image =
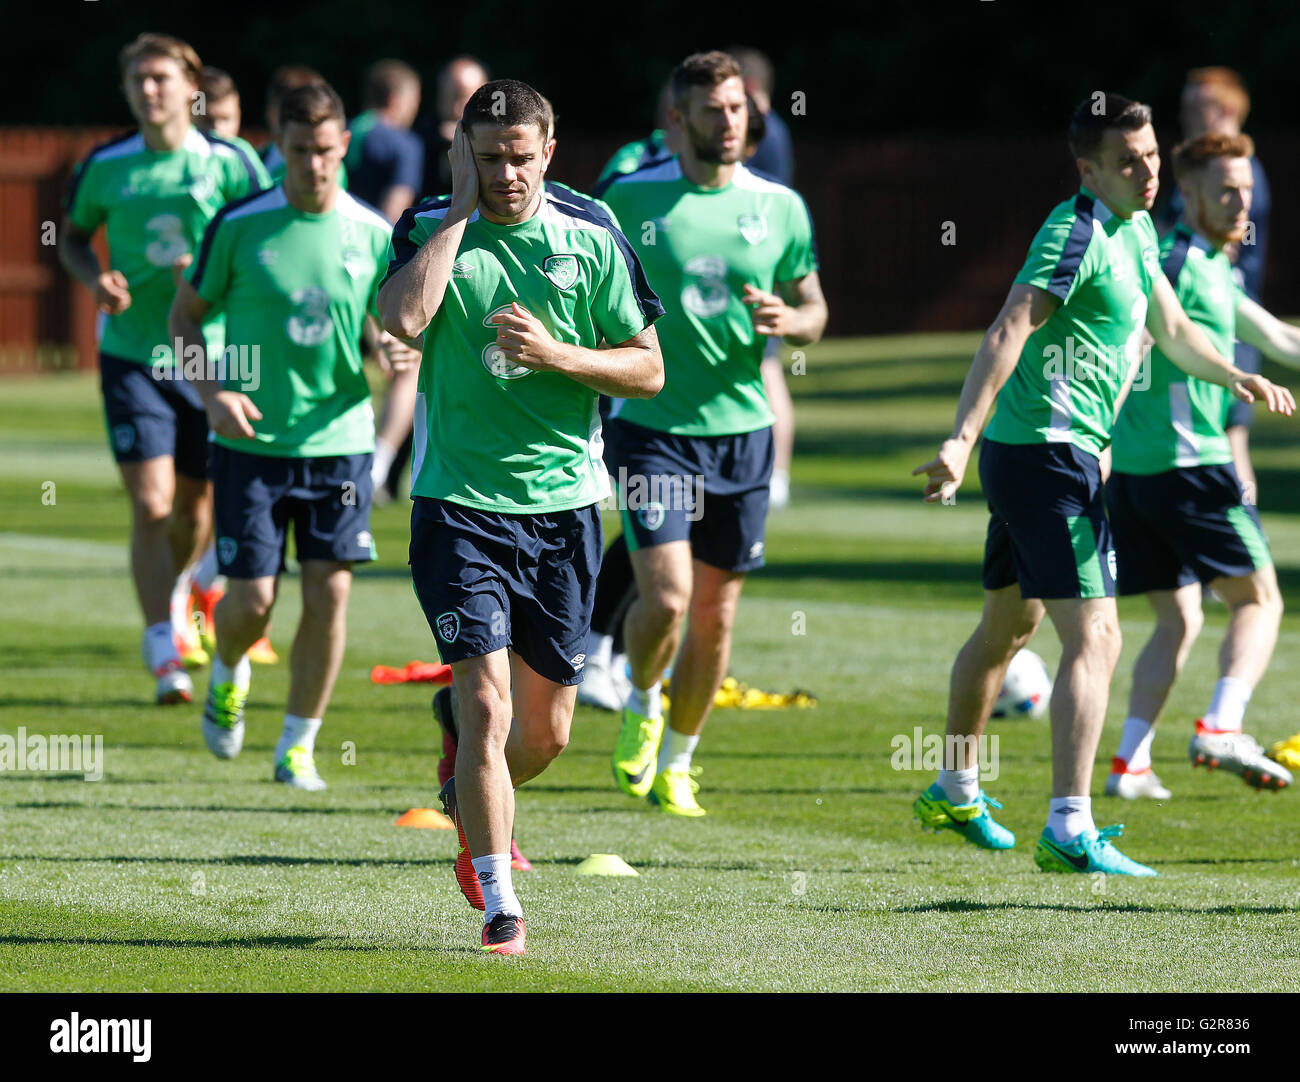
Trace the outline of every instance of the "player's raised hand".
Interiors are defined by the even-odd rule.
[[[184,271],[193,261],[193,256],[187,253],[178,258],[172,265],[173,286],[179,287],[180,281]]]
[[[388,377],[418,367],[421,360],[421,351],[419,346],[405,341],[387,332],[381,332],[377,344],[377,352],[381,369]]]
[[[762,334],[773,336],[782,336],[788,333],[792,310],[779,296],[759,290],[749,284],[745,284],[741,302],[751,307],[751,316],[755,330]]]
[[[452,177],[452,213],[468,216],[476,209],[479,197],[479,179],[472,148],[468,136],[462,126],[458,124],[448,154]]]
[[[99,276],[96,286],[96,304],[99,309],[110,315],[118,315],[130,306],[132,300],[127,279],[123,273],[117,270],[107,270]]]
[[[1229,389],[1237,398],[1249,403],[1258,399],[1266,405],[1269,411],[1289,416],[1295,412],[1296,404],[1293,395],[1287,388],[1277,385],[1257,374],[1249,374],[1243,378],[1232,382]]]
[[[961,483],[968,463],[971,447],[963,440],[951,438],[944,441],[936,458],[912,470],[912,477],[924,473],[929,477],[922,494],[927,503],[952,499]]]
[[[488,321],[497,327],[497,344],[502,354],[513,363],[535,370],[559,370],[563,351],[541,322],[530,312],[514,301],[508,311],[502,310],[492,315]]]
[[[210,429],[218,435],[233,440],[254,438],[255,434],[250,421],[261,420],[263,416],[251,399],[242,393],[223,390],[214,395],[207,411]]]

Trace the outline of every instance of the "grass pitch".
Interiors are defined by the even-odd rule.
[[[435,804],[437,743],[426,686],[372,686],[370,666],[436,656],[405,568],[407,505],[377,509],[373,521],[382,561],[359,572],[352,596],[348,655],[317,749],[328,792],[308,795],[271,784],[271,757],[286,693],[286,666],[255,669],[244,754],[229,764],[211,758],[199,737],[199,706],[157,709],[139,659],[140,619],[126,568],[127,507],[104,439],[95,378],[83,375],[5,381],[0,402],[0,567],[4,602],[0,636],[0,734],[103,734],[106,775],[0,772],[0,990],[1300,990],[1300,864],[1295,843],[1299,793],[1258,794],[1232,776],[1192,773],[1184,747],[1212,689],[1225,612],[1215,605],[1155,741],[1155,766],[1175,795],[1164,807],[1095,797],[1097,823],[1127,822],[1122,849],[1161,871],[1159,880],[1047,876],[1030,859],[1045,818],[1051,755],[1044,722],[997,723],[1001,776],[988,782],[1020,844],[1004,855],[974,850],[954,835],[922,835],[909,804],[932,775],[891,769],[892,737],[941,727],[950,661],[976,620],[985,515],[973,475],[955,507],[922,506],[910,469],[929,457],[948,428],[975,337],[923,336],[825,343],[807,350],[807,375],[791,378],[800,424],[792,509],[770,519],[767,567],[746,584],[731,673],[764,690],[812,689],[821,699],[815,710],[716,711],[698,753],[706,820],[675,822],[617,792],[608,773],[616,719],[579,707],[570,747],[549,771],[518,794],[517,838],[537,869],[516,879],[529,921],[529,955],[519,959],[484,958],[476,950],[480,925],[453,885],[451,833],[394,827],[404,809]],[[1289,603],[1300,608],[1300,493],[1289,480],[1300,461],[1294,422],[1263,418],[1255,434],[1264,518]],[[1251,702],[1247,728],[1266,743],[1299,729],[1300,617],[1287,615],[1273,666]],[[1121,603],[1125,645],[1100,758],[1106,764],[1118,738],[1133,659],[1150,625],[1142,601]],[[641,871],[637,879],[588,879],[573,872],[587,854],[613,852]],[[271,637],[286,655],[298,614],[297,580],[286,578]],[[1046,627],[1034,646],[1054,666],[1060,650]]]

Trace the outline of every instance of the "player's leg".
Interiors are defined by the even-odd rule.
[[[662,700],[662,676],[677,652],[692,592],[693,572],[690,543],[683,539],[632,551],[631,558],[639,594],[625,616],[624,631],[632,680],[612,763],[616,783],[630,796],[645,797],[653,783],[663,727]]]
[[[577,685],[567,685],[555,682],[539,674],[515,651],[510,654],[513,722],[505,747],[505,756],[512,784],[516,788],[542,772],[563,750],[568,742],[576,698]]]
[[[192,619],[194,577],[204,553],[210,547],[212,536],[212,503],[211,486],[206,477],[188,476],[181,471],[178,463],[175,495],[169,531],[169,538],[175,566],[179,569],[171,594],[169,609],[174,631],[182,657],[189,666],[206,665],[208,657]]]
[[[745,576],[744,572],[726,571],[696,559],[693,563],[693,586],[685,634],[673,671],[671,716],[663,731],[649,800],[669,814],[696,817],[706,814],[694,798],[697,786],[691,777],[691,759],[729,665],[733,627]]]
[[[1018,583],[986,589],[984,607],[980,622],[957,655],[950,676],[944,763],[937,779],[914,801],[913,812],[927,830],[952,829],[980,848],[1003,849],[1014,847],[1015,835],[994,820],[988,808],[1001,806],[982,792],[979,779],[978,744],[1002,686],[1010,659],[1031,640],[1045,614],[1042,601],[1022,598]]]
[[[1155,624],[1135,663],[1127,714],[1120,741],[1105,788],[1106,794],[1131,799],[1146,797],[1163,800],[1171,795],[1152,771],[1151,747],[1157,720],[1203,626],[1202,597],[1200,583],[1191,583],[1172,590],[1154,590],[1146,593],[1155,617]]]
[[[1258,788],[1279,789],[1291,784],[1292,778],[1288,768],[1269,758],[1254,738],[1243,732],[1244,714],[1252,692],[1266,670],[1278,638],[1283,605],[1274,566],[1270,563],[1244,576],[1216,578],[1210,585],[1230,609],[1229,626],[1219,654],[1219,676],[1210,707],[1199,722],[1189,750],[1193,763],[1222,767],[1239,774],[1248,783]]]
[[[636,586],[626,536],[621,533],[604,552],[598,577],[583,681],[578,690],[578,702],[610,711],[620,711],[627,699],[628,682],[623,670],[627,658],[615,654],[616,640],[620,638],[621,625],[628,609],[636,597]]]
[[[1243,488],[1246,501],[1253,505],[1258,505],[1259,499],[1257,480],[1250,454],[1249,443],[1250,430],[1253,423],[1255,410],[1254,404],[1231,399],[1226,422],[1226,433],[1231,450],[1234,466]],[[1262,355],[1259,349],[1247,343],[1238,341],[1234,351],[1234,364],[1242,371],[1257,375],[1262,369]]]
[[[384,407],[377,430],[371,476],[373,486],[376,491],[386,482],[399,450],[412,431],[414,411],[418,390],[419,371],[417,367],[395,373],[389,385]]]
[[[773,433],[775,456],[770,488],[770,505],[773,510],[780,510],[788,505],[790,497],[790,480],[795,430],[795,415],[792,397],[789,391],[781,358],[779,340],[773,339],[761,364],[764,392],[774,416]]]

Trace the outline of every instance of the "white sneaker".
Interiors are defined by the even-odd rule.
[[[613,712],[621,712],[626,700],[626,690],[621,695],[617,678],[617,673],[621,666],[616,668],[613,662],[594,656],[589,658],[583,672],[583,681],[578,686],[577,701],[582,704]]]
[[[1242,732],[1216,732],[1204,730],[1198,720],[1197,731],[1189,745],[1189,756],[1194,766],[1204,765],[1211,769],[1222,768],[1241,776],[1246,783],[1256,788],[1276,790],[1289,786],[1293,779],[1289,770],[1265,756],[1264,750],[1254,738]]]
[[[156,702],[160,705],[169,705],[192,702],[193,696],[193,684],[180,659],[173,659],[164,664],[155,674],[157,680],[156,687]]]
[[[1131,800],[1146,798],[1163,801],[1171,797],[1171,792],[1163,786],[1158,776],[1148,769],[1138,773],[1112,773],[1108,776],[1105,786],[1105,794]]]

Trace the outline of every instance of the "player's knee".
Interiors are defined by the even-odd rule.
[[[690,605],[689,593],[674,586],[658,589],[647,599],[651,614],[656,623],[662,626],[672,626],[680,623],[687,615]]]
[[[241,624],[253,622],[264,621],[269,618],[274,599],[273,591],[269,589],[250,588],[231,592],[221,601],[220,607],[223,611],[229,605],[233,610],[233,614]]]
[[[338,615],[345,609],[350,590],[350,582],[347,576],[331,576],[308,583],[304,580],[303,595],[304,614],[310,614],[312,619],[330,619]]]
[[[1122,637],[1117,618],[1114,614],[1096,613],[1085,622],[1080,639],[1080,651],[1100,665],[1112,671],[1118,662],[1122,646]]]
[[[156,490],[146,490],[132,494],[131,501],[133,520],[137,528],[154,529],[161,529],[166,527],[173,513],[172,499],[167,493]]]
[[[712,636],[730,635],[734,625],[736,613],[736,607],[733,603],[714,601],[696,602],[689,611],[693,629]]]
[[[568,732],[564,729],[553,728],[536,735],[530,742],[531,753],[536,757],[548,763],[557,758],[566,749],[568,742]]]
[[[1204,624],[1204,617],[1198,605],[1181,608],[1161,616],[1158,621],[1161,630],[1171,638],[1176,639],[1180,648],[1188,646],[1199,636]]]

